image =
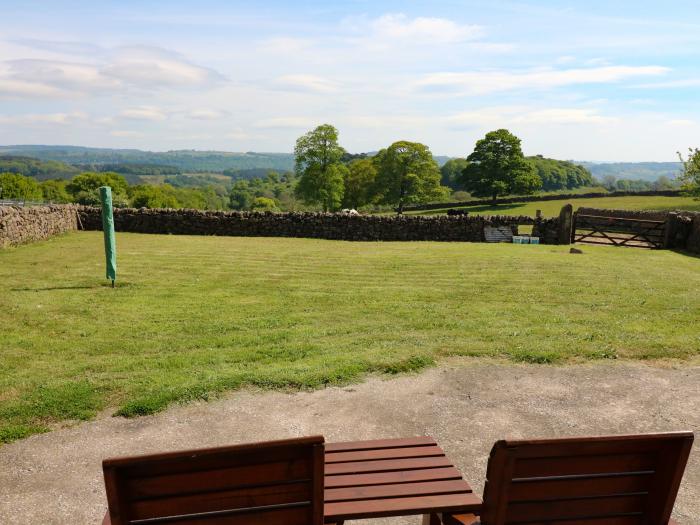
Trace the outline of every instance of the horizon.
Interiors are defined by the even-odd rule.
[[[118,148],[103,146],[87,146],[72,144],[0,144],[0,148],[13,148],[36,147],[59,148],[79,148],[83,149],[135,151],[158,154],[163,153],[189,152],[206,153],[219,153],[240,155],[251,154],[276,155],[293,155],[294,151],[268,151],[254,150],[242,151],[211,149],[202,149],[188,148],[161,150],[153,149],[131,148],[128,147]],[[682,164],[679,159],[672,161],[654,161],[644,160],[632,161],[581,159],[566,158],[557,160],[579,163],[604,164],[640,164],[653,163],[657,164],[670,163]],[[368,154],[375,153],[379,150],[372,150],[368,151],[347,151],[351,154]],[[461,158],[454,156],[433,152],[432,153],[434,157],[445,157],[450,159]],[[11,156],[23,156],[18,153],[4,153],[0,151],[0,155],[5,154]],[[526,156],[536,156],[541,154],[528,155]],[[28,153],[26,157],[32,157]]]
[[[436,156],[465,157],[485,132],[505,127],[522,139],[524,154],[599,163],[632,162],[678,162],[676,151],[686,152],[700,134],[700,72],[694,58],[700,49],[700,21],[694,1],[677,1],[672,9],[627,0],[610,5],[603,1],[559,3],[546,0],[456,3],[448,0],[433,3],[344,1],[330,5],[314,0],[291,6],[275,0],[264,4],[204,0],[195,7],[183,1],[142,3],[132,0],[94,4],[79,0],[52,3],[4,1],[5,32],[0,40],[0,142],[15,145],[48,145],[160,151],[289,152],[299,136],[325,121],[339,128],[341,144],[349,151],[376,151],[402,139],[425,143]]]

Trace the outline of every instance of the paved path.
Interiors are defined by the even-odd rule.
[[[131,420],[108,417],[28,439],[0,448],[0,524],[80,524],[97,523],[106,509],[100,463],[104,457],[322,433],[330,441],[430,434],[436,438],[474,487],[481,493],[488,451],[495,440],[505,437],[532,437],[700,429],[700,366],[683,365],[663,367],[611,362],[562,367],[495,364],[456,359],[421,374],[387,380],[376,378],[355,386],[300,393],[240,391],[218,401],[177,407],[159,415]],[[694,448],[676,507],[676,515],[683,525],[700,524],[700,441]],[[378,520],[375,525],[419,523],[417,519]]]

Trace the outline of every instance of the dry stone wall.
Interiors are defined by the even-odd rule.
[[[25,243],[46,239],[54,235],[77,229],[77,206],[71,205],[54,205],[50,206],[30,207],[0,206],[0,248],[18,245]]]
[[[114,209],[115,230],[122,232],[199,235],[291,237],[316,238],[357,241],[445,241],[484,242],[484,226],[508,226],[517,234],[518,223],[527,222],[525,217],[496,216],[492,217],[466,216],[389,216],[313,213],[289,213],[145,209]],[[78,211],[84,230],[101,230],[100,208],[84,207]]]

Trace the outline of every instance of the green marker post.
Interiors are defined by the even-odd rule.
[[[112,201],[111,188],[107,186],[99,188],[102,211],[102,218],[105,250],[106,262],[106,277],[112,281],[112,286],[114,289],[116,277],[116,248]]]

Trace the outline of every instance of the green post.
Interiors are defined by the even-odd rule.
[[[112,281],[112,287],[114,287],[116,278],[116,248],[112,201],[111,188],[107,186],[99,187],[102,210],[102,218],[105,250],[106,262],[106,277]]]

